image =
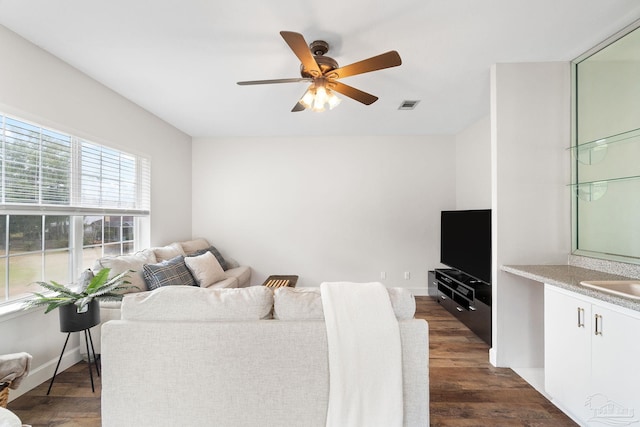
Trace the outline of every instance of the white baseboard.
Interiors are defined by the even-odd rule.
[[[35,368],[32,367],[28,375],[21,383],[17,390],[11,389],[9,393],[9,401],[12,401],[43,383],[50,380],[53,376],[58,359],[57,357]],[[58,372],[58,374],[82,360],[79,350],[79,346],[66,351],[62,358]]]
[[[428,296],[428,288],[422,287],[418,288],[408,288],[409,292],[410,290],[414,296]]]
[[[528,383],[535,389],[549,400],[551,401],[551,397],[547,395],[544,385],[544,368],[515,368],[510,368]]]

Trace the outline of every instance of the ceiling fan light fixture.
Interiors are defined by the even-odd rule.
[[[320,85],[316,90],[316,93],[314,103],[314,111],[319,111],[315,109],[318,108],[320,109],[320,111],[324,111],[325,107],[325,104],[329,103],[328,102],[328,95],[326,90],[324,86]]]
[[[341,103],[340,98],[336,96],[334,92],[326,87],[323,81],[316,81],[308,89],[300,100],[299,103],[303,105],[305,109],[309,109],[315,112],[323,112],[328,108],[331,110]]]
[[[308,109],[312,108],[314,102],[315,94],[315,88],[312,84],[307,90],[299,102],[306,108],[304,109]]]
[[[339,97],[337,97],[333,91],[329,91],[328,97],[328,101],[329,107],[330,110],[334,108],[338,105],[340,104],[341,100]]]

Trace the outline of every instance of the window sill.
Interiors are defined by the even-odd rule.
[[[43,311],[45,307],[37,307],[26,309],[25,310],[24,305],[27,299],[22,299],[17,301],[0,306],[0,322],[8,321],[14,318],[29,314],[35,311]]]

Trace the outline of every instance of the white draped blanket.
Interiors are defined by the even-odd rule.
[[[325,282],[321,284],[321,294],[328,340],[330,383],[329,401],[326,427],[399,427],[403,425],[402,355],[398,322],[394,314],[386,288],[380,283]]]

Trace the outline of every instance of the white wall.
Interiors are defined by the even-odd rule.
[[[162,244],[191,237],[191,138],[65,63],[18,36],[0,25],[0,49],[3,59],[0,69],[0,111],[30,120],[95,141],[152,157],[152,184],[150,244]],[[31,377],[18,389],[10,394],[14,398],[51,376],[65,337],[58,329],[58,317],[56,313],[43,315],[41,309],[14,315],[0,317],[0,354],[27,351],[34,356]],[[75,336],[71,344],[69,364],[77,360],[78,340]]]
[[[193,139],[193,235],[206,237],[223,252],[253,267],[253,284],[260,284],[269,274],[298,274],[300,286],[317,286],[324,281],[381,281],[387,285],[411,288],[417,294],[426,294],[428,270],[439,265],[439,215],[441,210],[455,208],[455,146],[453,137],[372,137],[290,138],[239,138]],[[387,272],[387,280],[381,280],[381,271]],[[404,280],[404,271],[410,272],[410,280]]]
[[[493,347],[490,354],[493,365],[515,367],[543,367],[543,288],[541,284],[500,271],[500,265],[519,264],[566,264],[570,245],[569,154],[566,149],[570,144],[570,80],[569,63],[552,63],[496,64],[491,69],[491,152],[492,157],[493,305]]]
[[[0,26],[0,50],[6,59],[0,68],[0,108],[4,113],[12,114],[101,143],[149,156],[152,162],[152,192],[151,245],[162,244],[190,236],[190,220],[191,194],[184,189],[190,189],[191,137],[185,134],[58,59],[23,39],[4,27]]]
[[[487,209],[491,207],[491,127],[490,116],[487,115],[456,135],[456,209],[460,210],[471,209]]]

